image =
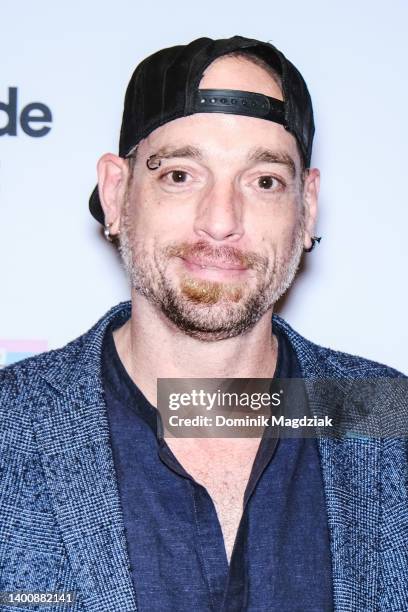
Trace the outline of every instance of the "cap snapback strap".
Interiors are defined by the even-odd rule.
[[[285,125],[285,118],[284,105],[283,101],[262,94],[236,90],[210,89],[202,89],[198,90],[193,103],[193,110],[196,114],[200,112],[207,113],[211,112],[224,113],[228,113],[248,116],[265,119]]]

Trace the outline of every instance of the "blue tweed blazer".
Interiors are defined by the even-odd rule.
[[[132,584],[117,482],[109,440],[109,431],[101,377],[101,347],[105,330],[114,316],[124,321],[130,316],[130,301],[114,307],[85,334],[63,347],[22,361],[0,371],[0,590],[74,591],[78,594],[73,607],[37,605],[23,610],[89,612],[137,612],[137,599]],[[408,442],[404,438],[343,437],[337,438],[320,438],[318,444],[323,476],[330,536],[335,610],[339,612],[408,612]],[[340,395],[349,381],[365,377],[398,376],[398,372],[373,362],[318,346],[303,338],[275,314],[272,321],[289,339],[297,355],[304,378],[323,377],[339,380]],[[12,611],[17,608],[1,607],[2,612]]]

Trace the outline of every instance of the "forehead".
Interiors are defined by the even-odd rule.
[[[292,157],[296,165],[300,164],[295,138],[280,125],[266,120],[243,116],[218,113],[200,113],[174,120],[158,128],[139,144],[139,150],[141,157],[156,154],[160,151],[188,148],[193,148],[201,152],[200,161],[211,163],[239,163],[247,160],[249,154],[255,150],[266,149],[286,154]]]

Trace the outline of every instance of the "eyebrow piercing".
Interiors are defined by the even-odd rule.
[[[146,165],[149,170],[154,170],[159,168],[161,164],[161,160],[158,158],[157,154],[151,154],[146,161]]]

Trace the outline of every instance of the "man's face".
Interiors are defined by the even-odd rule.
[[[134,170],[121,212],[120,251],[134,290],[144,296],[181,330],[191,336],[208,341],[237,336],[251,328],[272,306],[290,285],[297,270],[304,243],[304,210],[299,156],[294,138],[281,125],[255,118],[207,112],[175,120],[157,129],[139,144]],[[248,90],[283,99],[279,87],[262,68],[240,58],[223,58],[213,63],[205,72],[199,87]],[[155,163],[153,157],[150,170],[145,161],[155,154],[161,165]]]

